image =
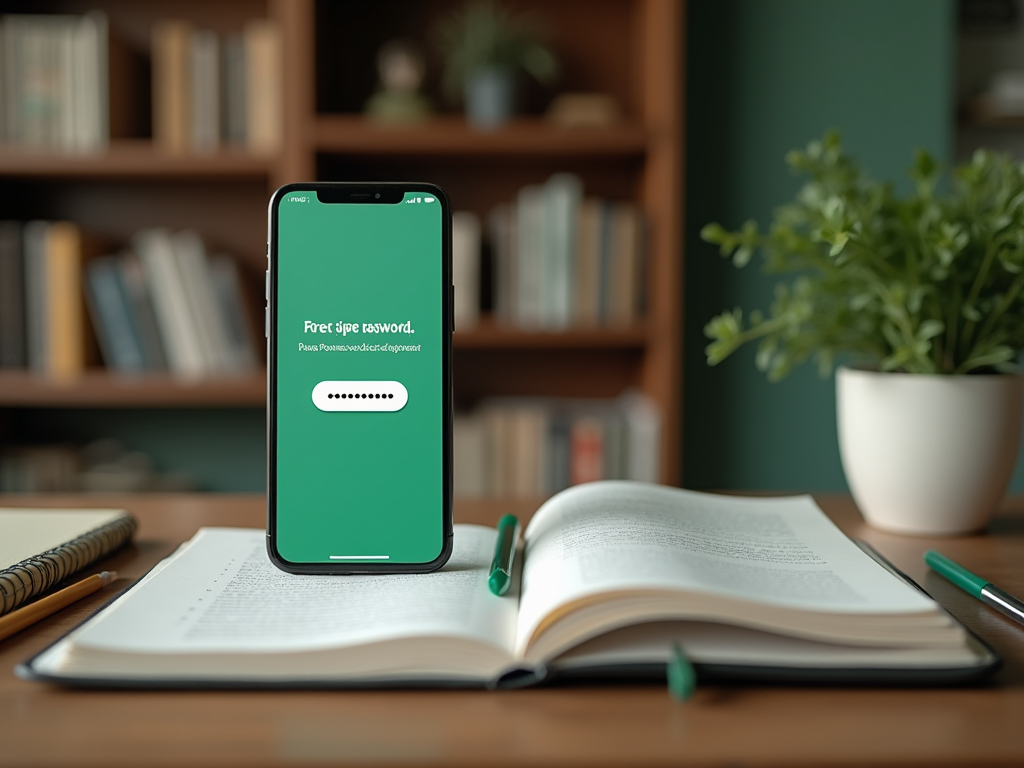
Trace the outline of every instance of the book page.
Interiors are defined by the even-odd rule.
[[[75,644],[119,651],[151,653],[284,652],[343,646],[411,636],[455,636],[474,639],[511,651],[515,632],[517,599],[497,599],[488,591],[487,580],[496,534],[492,528],[456,525],[453,557],[442,570],[429,574],[309,576],[288,574],[273,566],[266,553],[266,537],[263,530],[206,528],[95,619],[71,636]]]
[[[565,603],[615,590],[693,590],[774,605],[817,611],[879,614],[935,611],[934,603],[878,565],[835,527],[808,496],[783,498],[737,498],[625,481],[606,481],[572,488],[552,498],[534,517],[525,531],[525,555],[517,646],[520,650],[545,617]]]

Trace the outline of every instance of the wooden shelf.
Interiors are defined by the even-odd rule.
[[[962,119],[961,123],[964,127],[971,128],[1024,129],[1024,115],[998,115],[990,114],[988,115],[970,115]]]
[[[643,349],[648,337],[646,326],[624,327],[610,327],[578,328],[559,331],[525,330],[503,327],[490,321],[484,321],[480,325],[465,331],[457,330],[453,335],[453,346],[455,350],[528,349],[563,349],[568,350],[591,349]]]
[[[240,152],[223,151],[210,154],[179,154],[162,151],[147,140],[120,140],[112,143],[108,149],[100,152],[75,154],[0,145],[0,175],[60,178],[113,178],[122,179],[169,178],[266,179],[270,171],[271,158]]]
[[[961,126],[969,128],[1024,129],[1024,115],[1004,114],[995,109],[989,101],[983,97],[978,97],[967,102],[961,106],[958,117]]]
[[[153,374],[134,376],[113,374],[103,370],[94,370],[69,381],[59,381],[20,371],[6,371],[0,374],[0,406],[91,408],[125,408],[148,407],[158,408],[199,407],[261,407],[265,405],[266,374],[232,378],[203,379],[192,382],[184,381],[165,374]]]
[[[535,157],[539,156],[578,157],[597,156],[626,157],[643,155],[647,148],[648,134],[642,126],[627,123],[606,128],[563,128],[539,119],[517,119],[496,130],[487,132],[471,129],[462,117],[437,117],[419,124],[383,127],[358,116],[336,115],[319,115],[315,121],[314,142],[317,150],[323,152],[387,155],[508,156]]]

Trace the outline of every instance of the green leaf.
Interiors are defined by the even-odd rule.
[[[972,322],[978,322],[982,319],[982,315],[975,306],[965,303],[962,308],[962,312],[963,317]]]
[[[875,297],[872,293],[864,292],[852,296],[849,302],[851,310],[858,312],[868,307],[873,301]]]
[[[985,354],[981,354],[970,358],[961,365],[959,372],[964,373],[980,368],[995,367],[1006,364],[1014,360],[1015,356],[1014,352],[1009,346],[1001,345],[991,350]]]
[[[849,235],[844,232],[840,232],[835,236],[832,247],[830,250],[829,255],[832,257],[838,256],[843,250],[849,239]]]
[[[700,235],[701,239],[707,242],[717,244],[723,244],[726,240],[730,238],[730,233],[721,225],[713,222],[706,225],[700,230]]]
[[[917,338],[920,340],[927,340],[942,334],[946,328],[942,321],[932,319],[923,321],[917,330]]]

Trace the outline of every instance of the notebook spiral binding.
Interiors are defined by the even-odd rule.
[[[70,575],[122,546],[131,539],[137,527],[135,517],[125,516],[41,554],[22,561],[0,572],[0,615],[8,613]]]

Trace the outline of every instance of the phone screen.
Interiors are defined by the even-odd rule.
[[[448,555],[450,518],[446,437],[450,403],[448,295],[450,281],[446,221],[450,214],[440,194],[421,190],[390,190],[394,203],[325,202],[329,195],[314,188],[278,192],[273,203],[271,301],[270,513],[268,523],[271,551],[288,564],[318,564],[337,569],[402,570],[401,566],[431,564]]]

